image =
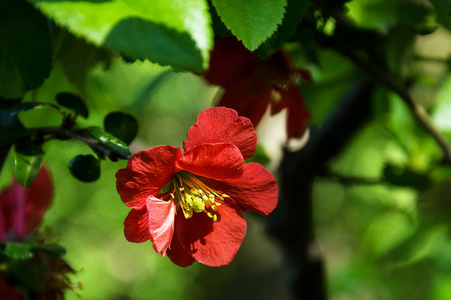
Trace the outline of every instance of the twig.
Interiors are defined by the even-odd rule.
[[[326,45],[336,50],[349,59],[362,69],[370,74],[380,83],[386,86],[400,97],[408,107],[411,112],[417,120],[429,133],[436,141],[444,153],[444,157],[443,161],[448,164],[451,164],[451,148],[449,143],[445,137],[435,128],[423,107],[413,101],[407,88],[402,85],[389,73],[380,67],[358,56],[354,53],[336,43],[329,37],[319,32],[318,33],[319,40]]]
[[[46,135],[51,134],[51,135],[67,137],[79,140],[80,141],[90,147],[99,157],[103,158],[108,157],[112,160],[115,158],[125,159],[129,159],[131,155],[126,154],[110,150],[110,149],[106,147],[96,139],[87,137],[79,134],[75,132],[59,127],[44,127],[40,128],[34,128],[32,131],[40,135]]]

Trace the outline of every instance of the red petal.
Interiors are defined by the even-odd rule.
[[[207,185],[228,195],[235,201],[242,211],[252,210],[263,215],[267,215],[275,209],[278,201],[278,189],[276,181],[272,174],[259,164],[255,163],[247,163],[245,166],[245,170],[243,176],[238,180],[230,183],[215,181],[205,182]]]
[[[179,170],[183,170],[206,177],[217,179],[234,179],[238,178],[243,174],[244,168],[244,160],[238,148],[231,144],[220,143],[216,144],[202,144],[191,149],[185,152],[181,159],[176,162],[176,165]]]
[[[158,146],[134,154],[129,160],[126,168],[119,170],[116,174],[117,181],[116,186],[123,202],[128,206],[135,209],[143,209],[146,205],[146,200],[149,195],[156,195],[166,183],[168,183],[175,174],[175,161],[182,156],[181,148],[170,146]]]
[[[147,207],[149,216],[149,220],[148,227],[149,225],[150,238],[153,243],[153,246],[156,252],[162,254],[164,258],[166,251],[170,245],[173,237],[174,228],[175,208],[175,203],[171,200],[167,201],[154,197],[150,196],[147,200]]]
[[[0,196],[0,241],[5,242],[8,240],[19,240],[27,235],[25,224],[26,220],[25,216],[26,196],[26,189],[20,185],[14,180],[13,184],[3,190]]]
[[[310,120],[310,113],[306,110],[302,96],[298,89],[294,86],[286,91],[282,92],[282,98],[287,98],[289,103],[288,105],[287,118],[287,138],[300,138],[304,133]]]
[[[265,87],[262,80],[255,76],[252,77],[242,78],[239,82],[226,88],[224,93],[221,97],[217,106],[223,106],[231,108],[237,111],[238,115],[249,118],[255,127],[259,124],[268,107],[271,97],[271,90],[269,87]]]
[[[183,247],[191,252],[193,258],[200,263],[210,266],[217,267],[230,264],[238,250],[245,236],[247,226],[244,218],[236,205],[231,200],[226,200],[217,210],[218,221],[215,222],[204,213],[195,213],[192,218],[185,219],[181,213],[176,216],[176,236]]]
[[[240,150],[244,158],[246,159],[252,156],[256,148],[257,136],[251,121],[244,117],[238,117],[237,112],[232,109],[223,107],[214,107],[202,111],[199,115],[196,123],[188,130],[188,141],[183,142],[185,151],[186,151],[196,146],[207,143],[231,143],[237,146]]]
[[[225,86],[239,79],[243,75],[253,71],[258,65],[262,63],[261,59],[243,46],[243,44],[233,37],[223,37],[217,40],[211,53],[210,64],[208,72],[204,74],[204,76],[210,84],[215,84]]]
[[[41,222],[44,214],[52,202],[54,189],[52,180],[49,173],[45,167],[42,167],[34,180],[30,186],[26,191],[26,205],[25,209],[26,223],[26,232],[29,233],[36,229]]]
[[[195,261],[190,252],[183,248],[182,246],[176,237],[177,233],[175,233],[175,234],[170,247],[167,251],[167,255],[173,263],[178,265],[182,267],[185,267],[190,265]],[[183,214],[180,210],[180,214],[182,214],[183,216]]]
[[[124,233],[126,238],[129,242],[140,243],[144,242],[149,240],[148,213],[146,209],[136,210],[132,209],[129,213],[124,222]]]

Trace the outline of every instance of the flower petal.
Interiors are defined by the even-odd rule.
[[[195,260],[192,256],[190,252],[183,248],[183,247],[175,236],[177,234],[175,230],[175,234],[169,249],[167,251],[167,255],[173,263],[178,265],[182,267],[185,267],[191,265]],[[181,210],[180,213],[182,214]]]
[[[219,220],[215,222],[204,213],[195,213],[190,219],[185,219],[181,213],[176,216],[176,236],[184,248],[190,252],[195,260],[203,264],[210,266],[217,267],[230,264],[240,247],[245,235],[247,226],[246,222],[237,205],[230,200],[226,200],[217,209],[216,213]]]
[[[179,170],[183,170],[206,177],[225,180],[238,178],[243,174],[244,168],[244,160],[238,148],[232,144],[219,143],[215,144],[202,144],[186,151],[182,157],[176,162],[176,166]]]
[[[288,103],[287,120],[287,138],[300,138],[304,133],[310,120],[310,115],[305,107],[304,103],[303,98],[299,90],[294,86],[289,89],[281,93],[282,97],[283,98],[287,99]]]
[[[119,170],[116,174],[117,181],[116,186],[123,202],[128,206],[135,209],[143,209],[146,205],[146,200],[149,195],[156,195],[161,189],[175,174],[175,161],[182,156],[181,148],[170,146],[158,146],[134,154],[129,160],[126,168]]]
[[[243,44],[234,37],[221,37],[216,41],[210,57],[210,68],[204,75],[204,76],[210,84],[213,84],[225,86],[237,82],[242,75],[254,71],[257,66],[263,63],[261,59],[246,48],[245,48]]]
[[[26,205],[25,209],[26,223],[26,232],[29,233],[36,229],[41,222],[44,214],[52,202],[54,189],[52,180],[50,175],[46,168],[42,167],[30,186],[26,191]]]
[[[263,82],[258,76],[252,76],[241,78],[241,80],[233,85],[227,87],[221,97],[217,106],[223,106],[231,108],[237,111],[238,115],[246,117],[250,119],[254,127],[258,125],[267,109],[271,98],[271,87],[265,87]]]
[[[248,163],[244,165],[245,169],[243,176],[239,180],[232,182],[211,181],[205,182],[207,185],[228,195],[235,201],[242,211],[252,210],[263,215],[267,215],[275,209],[278,201],[278,189],[276,181],[272,174],[259,164],[257,163]]]
[[[239,148],[244,158],[246,159],[252,156],[256,148],[257,136],[251,121],[244,117],[239,117],[236,111],[232,109],[224,107],[212,107],[201,112],[198,117],[197,121],[189,130],[187,134],[188,140],[184,142],[184,150],[186,151],[199,145],[207,143],[231,143]]]
[[[147,208],[149,216],[149,222],[148,224],[149,228],[150,238],[153,243],[153,246],[156,252],[162,254],[163,258],[165,255],[167,250],[171,243],[173,236],[174,229],[175,207],[175,203],[171,200],[167,201],[151,196],[147,200]]]
[[[150,237],[149,238],[148,217],[148,213],[146,209],[136,210],[132,209],[129,213],[124,222],[124,233],[126,238],[129,242],[140,243],[147,241]]]

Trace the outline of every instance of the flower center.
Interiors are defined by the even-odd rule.
[[[170,191],[171,196],[180,206],[186,219],[191,218],[194,212],[198,213],[203,212],[207,214],[213,221],[217,221],[217,215],[207,210],[207,208],[211,208],[211,210],[216,211],[217,207],[222,204],[216,200],[218,199],[222,201],[230,196],[222,194],[215,190],[210,188],[206,185],[193,174],[185,171],[179,171],[175,176],[171,182]]]

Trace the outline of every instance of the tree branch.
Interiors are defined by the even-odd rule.
[[[128,160],[131,155],[124,154],[119,152],[113,151],[107,147],[106,147],[96,139],[87,137],[77,133],[70,130],[64,129],[60,127],[43,127],[41,128],[33,128],[31,131],[39,135],[51,135],[76,139],[80,141],[90,147],[97,155],[103,159],[108,156],[113,162],[115,158],[125,159]]]
[[[283,245],[288,276],[296,299],[323,300],[327,298],[325,279],[324,265],[320,250],[315,239],[313,214],[312,190],[314,181],[317,175],[322,173],[330,159],[339,153],[354,134],[370,117],[370,101],[373,85],[368,83],[362,83],[356,85],[346,96],[342,102],[334,111],[320,129],[312,129],[310,139],[306,146],[297,152],[290,152],[285,150],[280,169],[280,198],[278,206],[274,213],[269,216],[270,231]]]
[[[394,92],[404,101],[415,118],[436,141],[439,146],[441,147],[444,154],[444,162],[451,165],[451,148],[449,143],[445,137],[435,128],[427,113],[421,105],[415,103],[406,87],[399,83],[399,80],[378,65],[375,64],[368,60],[358,56],[356,53],[340,45],[340,43],[335,41],[330,37],[320,32],[317,32],[317,39],[324,45],[334,49],[353,62],[363,70],[370,74],[374,79]]]

